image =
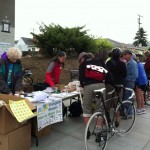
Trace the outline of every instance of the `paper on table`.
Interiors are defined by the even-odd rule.
[[[30,109],[26,102],[24,101],[26,100],[15,101],[9,100],[9,104],[12,111],[14,115],[18,121],[18,122],[22,122],[27,119],[33,116],[34,116],[34,114]]]
[[[63,98],[68,94],[66,93],[61,93],[57,94],[53,93],[54,94],[49,95],[53,97]]]
[[[49,94],[46,93],[42,91],[35,91],[37,92],[33,92],[34,101],[38,101],[36,102],[40,101],[39,102],[44,100],[48,98]]]
[[[50,93],[54,92],[52,91],[54,90],[50,87],[48,87],[44,90],[43,91],[43,92]]]

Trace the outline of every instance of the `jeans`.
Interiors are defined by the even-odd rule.
[[[124,84],[124,88],[125,87],[129,88],[134,89],[135,83],[134,81],[129,81],[125,80]],[[131,115],[133,113],[132,106],[131,104],[128,104],[124,106],[125,110],[125,112],[129,115]],[[128,98],[131,96],[132,92],[128,90],[124,90],[123,97],[123,102],[125,100],[129,100]],[[133,99],[129,99],[131,100],[129,101],[133,101]]]

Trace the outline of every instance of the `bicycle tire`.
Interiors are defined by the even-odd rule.
[[[118,105],[115,112],[117,116],[118,113],[119,115],[119,122],[118,127],[115,128],[116,133],[117,133],[122,136],[126,135],[127,134],[131,131],[133,127],[135,122],[136,110],[134,105],[133,102],[132,102],[128,100],[122,102],[120,102],[122,103]],[[129,116],[129,106],[129,104],[130,106],[130,113],[133,113]]]
[[[86,126],[85,131],[84,137],[85,149],[88,150],[105,150],[107,144],[108,132],[108,124],[105,116],[100,112],[97,112],[93,114],[90,118]],[[101,118],[103,121],[102,125],[101,130],[98,131],[96,128],[96,125],[98,121],[98,118]],[[88,140],[88,137],[87,139],[88,134],[89,131],[91,134]]]
[[[148,87],[150,86],[146,87],[146,89],[144,93],[144,104],[150,106],[150,87]]]

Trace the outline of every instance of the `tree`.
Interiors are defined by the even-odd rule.
[[[98,52],[99,51],[104,50],[108,50],[112,49],[113,45],[112,47],[112,43],[107,40],[108,39],[102,38],[97,38],[99,39],[95,39],[96,44]]]
[[[39,47],[42,54],[46,56],[50,56],[54,55],[55,51],[61,50],[65,51],[68,49],[75,49],[76,52],[79,53],[83,51],[90,51],[95,44],[93,38],[87,35],[87,30],[84,30],[85,26],[69,28],[67,27],[63,28],[63,27],[59,25],[51,24],[48,26],[44,24],[42,25],[40,25],[39,30],[40,30],[40,34],[30,33],[33,35],[34,39],[34,43],[35,43],[37,47]]]
[[[102,38],[97,38],[99,39],[95,39],[96,47],[95,51],[94,51],[98,56],[99,54],[99,57],[104,59],[105,61],[107,59],[108,51],[112,49],[113,47],[112,43],[107,40],[108,39]]]
[[[140,43],[141,45],[142,46],[147,46],[148,42],[147,39],[146,35],[147,37],[146,31],[143,31],[145,30],[141,27],[137,32],[135,38],[134,39],[135,41],[133,43],[134,46],[139,46]]]

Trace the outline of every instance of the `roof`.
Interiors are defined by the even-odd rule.
[[[115,47],[125,48],[131,46],[131,44],[127,44],[116,41],[108,38],[106,39],[111,43],[113,43],[111,44]]]
[[[23,41],[24,41],[26,45],[36,45],[33,43],[33,39],[31,38],[21,37]]]
[[[19,43],[18,42],[18,40],[15,40],[15,44]]]

